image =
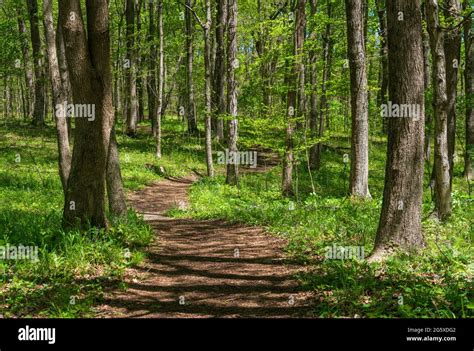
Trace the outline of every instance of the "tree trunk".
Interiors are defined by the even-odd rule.
[[[20,9],[18,9],[18,18],[19,32],[21,39],[21,45],[23,61],[23,67],[25,75],[25,82],[26,86],[25,101],[26,108],[28,118],[32,118],[34,109],[34,88],[33,71],[31,70],[30,59],[29,45],[26,32],[26,28],[25,23],[21,15]]]
[[[309,53],[309,62],[311,94],[310,95],[310,108],[309,125],[311,138],[316,138],[318,135],[318,117],[317,90],[317,54],[316,47],[313,47]],[[317,156],[319,143],[310,147],[309,154],[310,169],[319,169],[320,165],[320,158]],[[314,18],[317,12],[317,0],[310,0],[311,10],[311,17]],[[317,38],[316,25],[311,31],[310,38],[311,42],[316,46]]]
[[[137,101],[136,64],[136,58],[134,45],[135,43],[134,37],[135,33],[135,0],[126,0],[126,59],[125,63],[126,75],[126,90],[128,95],[127,112],[127,126],[126,135],[133,136],[137,133],[138,111]]]
[[[227,50],[227,80],[228,84],[227,89],[227,99],[228,113],[231,118],[228,123],[228,144],[229,154],[236,154],[237,152],[238,125],[237,94],[235,71],[238,65],[237,56],[237,19],[238,13],[237,0],[228,0],[228,36],[227,41],[228,45]],[[237,162],[229,162],[227,165],[226,183],[232,185],[238,185],[238,166]]]
[[[156,129],[156,154],[157,158],[162,158],[162,122],[163,100],[164,78],[164,43],[163,20],[163,0],[158,0],[158,25],[159,47],[159,72],[158,81],[157,104]]]
[[[95,108],[94,120],[87,118],[76,118],[74,145],[70,175],[68,179],[63,218],[64,225],[68,227],[78,224],[83,227],[90,225],[98,227],[107,227],[107,221],[105,213],[105,185],[107,158],[111,128],[114,118],[114,111],[112,101],[112,75],[110,61],[110,48],[108,10],[107,1],[86,1],[87,15],[87,35],[85,28],[82,12],[79,0],[60,0],[59,6],[61,22],[65,43],[67,60],[72,89],[74,104],[85,104],[91,108]]]
[[[422,28],[420,5],[420,0],[394,0],[387,3],[388,37],[389,80],[389,91],[390,101],[395,104],[416,104],[420,109],[419,118],[389,118],[388,125],[388,141],[386,171],[382,209],[374,249],[368,261],[377,261],[382,260],[396,248],[408,251],[417,249],[424,246],[424,241],[421,229],[423,170],[424,100]],[[399,12],[403,13],[403,20],[399,20]]]
[[[109,209],[110,213],[115,216],[123,216],[127,213],[127,209],[125,193],[123,188],[123,184],[120,166],[120,162],[117,142],[116,139],[115,126],[112,127],[107,158],[106,180]]]
[[[462,30],[459,26],[446,32],[444,43],[444,47],[446,64],[446,80],[447,108],[448,150],[450,182],[452,183],[454,164],[456,129],[456,101],[457,95],[458,69],[460,65],[461,34]],[[451,26],[455,26],[460,21],[461,9],[460,0],[446,0],[444,11],[445,21]]]
[[[473,41],[472,18],[470,15],[464,23],[464,34],[465,56],[465,69],[464,73],[465,79],[465,89],[466,111],[465,129],[466,131],[464,163],[464,176],[469,180],[474,180],[474,99],[474,48]],[[470,8],[469,0],[465,0],[462,7],[466,10]]]
[[[37,0],[27,0],[27,4],[29,13],[31,39],[33,51],[34,72],[35,74],[34,87],[35,93],[33,117],[33,125],[44,125],[45,116],[44,111],[44,89],[45,81],[42,60],[41,43],[38,20],[38,7]]]
[[[67,180],[69,176],[71,165],[71,157],[70,153],[67,120],[63,108],[68,102],[67,89],[65,88],[61,79],[56,42],[56,37],[53,18],[52,5],[52,0],[44,0],[43,5],[44,25],[45,31],[46,45],[48,54],[49,70],[53,94],[53,106],[55,106],[56,128],[58,141],[59,167],[59,172],[64,194],[67,188]]]
[[[297,98],[298,109],[297,122],[297,128],[300,130],[305,122],[306,110],[305,76],[304,47],[306,31],[306,15],[305,10],[306,4],[306,0],[297,0],[296,19],[295,37],[296,43],[296,53],[298,87]]]
[[[430,37],[431,49],[433,65],[433,88],[435,123],[435,147],[434,151],[435,157],[435,202],[437,214],[441,220],[445,220],[451,213],[451,192],[450,171],[448,141],[447,107],[446,65],[444,47],[444,33],[439,22],[438,5],[436,0],[427,0],[425,4],[426,8],[428,29]]]
[[[136,42],[136,74],[137,96],[137,120],[140,122],[144,120],[144,108],[143,77],[142,70],[143,72],[142,57],[143,53],[141,51],[141,13],[143,1],[141,0],[136,0],[136,27],[137,31]]]
[[[212,156],[212,88],[211,65],[212,56],[211,49],[211,35],[212,15],[211,0],[206,0],[206,22],[204,26],[204,45],[205,81],[205,147],[207,174],[210,177],[214,177],[214,172]]]
[[[379,90],[377,98],[377,104],[380,108],[383,105],[387,104],[388,82],[388,58],[387,35],[387,22],[385,4],[384,6],[385,0],[376,0],[376,4],[379,21],[380,52],[380,61],[381,59],[379,78]],[[387,129],[388,120],[383,118],[382,127],[385,134]]]
[[[153,1],[148,1],[149,23],[148,42],[150,49],[148,64],[147,92],[148,96],[148,110],[149,118],[151,122],[153,136],[156,137],[157,135],[157,122],[156,118],[157,114],[157,106],[156,102],[157,98],[156,70],[157,49],[155,39],[156,34],[155,17],[155,4]]]
[[[350,189],[350,194],[356,197],[365,198],[370,198],[368,186],[368,169],[369,165],[368,144],[368,97],[367,74],[365,62],[364,23],[364,4],[363,0],[346,0],[347,30],[350,74],[352,127],[351,148]]]
[[[214,99],[213,99],[215,108],[214,111],[214,117],[216,121],[216,137],[219,142],[224,142],[224,123],[223,118],[226,113],[226,101],[225,82],[226,78],[225,55],[225,35],[227,16],[227,0],[218,0],[217,8],[216,39],[216,51],[214,69]]]
[[[186,112],[188,124],[188,133],[191,135],[197,135],[198,131],[196,113],[195,99],[194,88],[193,73],[194,51],[193,43],[194,33],[193,27],[194,25],[193,17],[191,9],[194,5],[194,0],[186,0],[185,20],[186,40],[187,66],[186,64],[187,82],[187,110]]]

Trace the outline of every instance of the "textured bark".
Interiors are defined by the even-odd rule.
[[[194,23],[191,9],[194,5],[194,0],[186,0],[185,21],[186,41],[185,39],[187,58],[186,68],[187,86],[186,96],[187,98],[187,106],[186,113],[188,124],[188,133],[192,135],[197,135],[198,133],[195,100],[193,71],[194,57],[194,48],[193,44],[194,32]]]
[[[350,194],[355,197],[366,198],[370,197],[368,186],[368,169],[369,165],[368,152],[368,96],[367,71],[365,61],[364,26],[364,4],[363,0],[346,0],[347,30],[350,74],[351,102],[352,127],[351,146],[350,190]]]
[[[37,0],[27,0],[29,15],[31,38],[33,53],[34,71],[35,75],[34,86],[35,94],[33,114],[33,124],[38,125],[43,125],[45,120],[44,105],[44,87],[45,83],[41,47],[41,43],[38,19],[38,7]]]
[[[114,111],[112,101],[112,75],[110,61],[110,48],[108,10],[107,1],[88,0],[86,4],[87,12],[87,35],[79,0],[60,0],[60,15],[66,50],[66,54],[74,104],[90,104],[95,106],[95,117],[93,121],[83,118],[76,118],[74,145],[70,175],[68,179],[63,218],[63,222],[66,227],[72,226],[77,224],[83,227],[90,225],[98,227],[107,227],[107,221],[105,213],[105,185],[107,158],[111,128],[114,118]]]
[[[211,50],[212,40],[211,36],[212,18],[211,0],[205,0],[206,10],[206,22],[203,27],[204,33],[204,46],[205,82],[205,149],[207,172],[208,177],[214,177],[214,172],[212,156],[212,86],[211,65],[212,55]]]
[[[444,43],[446,66],[446,86],[447,100],[448,150],[450,181],[452,183],[454,163],[456,132],[456,106],[458,75],[458,69],[460,65],[460,59],[461,37],[462,28],[459,26],[446,32]],[[461,6],[460,0],[447,0],[445,3],[444,11],[445,21],[454,27],[460,20]]]
[[[136,71],[136,55],[134,47],[135,42],[134,38],[135,32],[135,0],[126,0],[126,60],[125,64],[126,78],[127,106],[127,114],[126,123],[127,125],[126,134],[130,136],[135,136],[137,129],[138,115],[137,94]]]
[[[150,48],[148,63],[147,93],[148,95],[148,108],[149,118],[151,122],[153,136],[156,137],[157,135],[157,122],[156,118],[157,114],[157,105],[156,101],[157,97],[156,66],[157,54],[157,48],[155,38],[156,34],[155,15],[155,3],[152,1],[148,2],[149,23],[149,27],[147,40]]]
[[[141,50],[141,35],[140,37],[141,29],[141,13],[143,2],[142,0],[136,0],[136,28],[137,32],[136,41],[136,74],[137,96],[137,120],[140,122],[144,120],[144,100],[143,77],[143,73],[142,75],[143,67],[143,53]]]
[[[424,74],[424,78],[425,92],[429,89],[431,81],[430,50],[429,35],[425,28],[423,30],[423,42]],[[425,113],[425,127],[424,150],[424,157],[426,162],[429,162],[431,153],[431,145],[430,145],[432,134],[432,116]],[[425,6],[422,6],[423,9],[422,14],[426,18]],[[425,102],[425,112],[426,110],[426,100]]]
[[[424,100],[422,27],[421,22],[420,0],[394,0],[387,2],[389,77],[389,93],[390,101],[399,104],[418,104],[420,108],[420,118],[390,118],[388,124],[388,147],[384,191],[381,215],[377,232],[374,251],[368,261],[375,261],[382,260],[396,248],[408,251],[417,249],[424,246],[424,241],[421,229],[423,170]],[[403,11],[404,17],[403,22],[398,20],[398,12]]]
[[[318,111],[317,88],[318,79],[317,66],[317,49],[314,47],[309,51],[309,60],[310,84],[311,88],[310,101],[309,124],[311,138],[316,138],[318,135]],[[319,143],[315,144],[309,150],[309,163],[311,169],[319,169],[320,165],[320,158],[318,155]],[[310,0],[311,16],[313,19],[317,12],[317,0]],[[314,45],[317,41],[317,35],[316,28],[312,28],[310,39]]]
[[[23,66],[25,77],[25,87],[26,85],[25,101],[26,109],[28,118],[32,118],[34,109],[34,85],[33,72],[31,68],[30,61],[30,56],[29,45],[26,32],[26,28],[25,23],[22,17],[19,8],[18,10],[18,20],[19,32],[21,40],[21,46],[23,62]]]
[[[238,130],[237,90],[235,72],[237,65],[237,19],[238,13],[237,0],[228,0],[228,8],[227,53],[227,99],[228,113],[230,117],[228,124],[228,148],[230,153],[234,153],[238,152],[237,146]],[[227,168],[226,183],[232,185],[238,185],[238,164],[234,163],[228,163]]]
[[[444,221],[451,213],[451,192],[450,171],[448,141],[448,121],[446,77],[446,65],[444,47],[444,32],[439,23],[439,12],[436,0],[427,0],[425,4],[432,56],[433,66],[433,88],[435,123],[435,149],[434,147],[435,161],[434,165],[435,173],[435,204],[438,217]]]
[[[387,22],[385,4],[385,0],[376,0],[376,4],[379,22],[380,50],[380,66],[379,77],[379,89],[377,97],[377,104],[379,107],[387,103],[388,85],[388,57],[387,34]],[[388,120],[384,119],[382,124],[383,132],[387,132],[387,126]]]
[[[52,7],[52,0],[44,0],[43,4],[44,26],[45,30],[46,46],[48,54],[49,71],[53,95],[53,106],[63,106],[68,103],[67,88],[63,84],[59,67],[58,54],[56,46],[56,37],[53,18]],[[58,155],[59,173],[64,193],[67,188],[67,180],[69,176],[71,165],[71,156],[70,152],[67,122],[65,116],[58,117],[55,112],[56,127],[58,147]]]
[[[225,82],[226,78],[225,55],[225,35],[227,16],[227,0],[217,0],[216,31],[216,50],[214,68],[214,83],[213,94],[214,116],[216,123],[216,136],[218,141],[221,142],[224,140],[224,124],[223,117],[226,112],[226,101]]]
[[[474,53],[472,21],[472,17],[471,16],[465,21],[464,26],[465,63],[465,69],[464,73],[465,79],[466,118],[465,123],[466,136],[465,141],[464,170],[464,176],[469,180],[474,180]],[[463,8],[466,9],[470,8],[469,0],[465,0],[463,4]]]
[[[158,0],[158,26],[159,48],[158,59],[159,57],[158,72],[158,80],[157,103],[156,128],[156,154],[157,158],[162,158],[162,121],[163,101],[164,79],[164,42],[163,19],[163,0]]]
[[[298,82],[297,99],[298,108],[297,111],[297,128],[300,130],[305,122],[306,112],[306,97],[305,86],[306,82],[305,73],[304,48],[306,29],[306,15],[305,10],[306,4],[306,0],[297,0],[296,19],[296,24],[295,33],[296,47],[297,77]]]
[[[115,216],[124,216],[127,212],[127,207],[120,166],[120,162],[117,142],[116,139],[115,128],[113,125],[111,132],[107,160],[106,179],[107,193],[110,213]]]

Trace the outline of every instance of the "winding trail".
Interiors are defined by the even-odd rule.
[[[127,270],[125,280],[126,290],[117,289],[105,294],[105,300],[99,308],[99,317],[149,317],[168,318],[231,317],[311,317],[311,295],[300,290],[293,275],[304,268],[286,260],[283,249],[286,243],[283,239],[270,235],[260,228],[231,224],[221,221],[211,221],[188,219],[174,219],[165,216],[166,211],[174,206],[180,207],[188,206],[188,189],[197,178],[188,178],[160,181],[129,196],[129,202],[140,213],[156,232],[156,240],[147,248],[147,258],[137,267]]]

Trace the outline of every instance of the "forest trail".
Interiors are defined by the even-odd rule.
[[[293,276],[304,268],[288,261],[283,250],[286,243],[283,239],[270,235],[260,228],[231,224],[225,222],[188,219],[174,219],[165,216],[166,211],[173,207],[188,206],[188,190],[197,177],[159,181],[129,196],[129,202],[153,228],[157,239],[147,249],[148,257],[137,267],[127,270],[125,280],[128,290],[115,290],[104,295],[105,301],[99,308],[99,317],[176,317],[189,318],[212,317],[311,317],[311,294],[302,292]]]

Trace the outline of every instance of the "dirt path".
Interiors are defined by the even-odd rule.
[[[283,240],[270,235],[258,228],[239,225],[232,225],[222,221],[207,221],[187,219],[174,219],[163,216],[165,212],[173,206],[187,206],[188,202],[187,190],[195,179],[191,178],[161,181],[131,195],[128,199],[134,208],[144,215],[145,219],[153,228],[158,236],[155,241],[148,249],[148,257],[139,267],[128,270],[126,276],[127,290],[116,290],[106,294],[104,304],[99,309],[99,316],[108,317],[181,317],[188,318],[211,317],[300,317],[311,316],[310,296],[300,291],[297,284],[292,277],[301,268],[286,261],[283,251],[285,244]]]

